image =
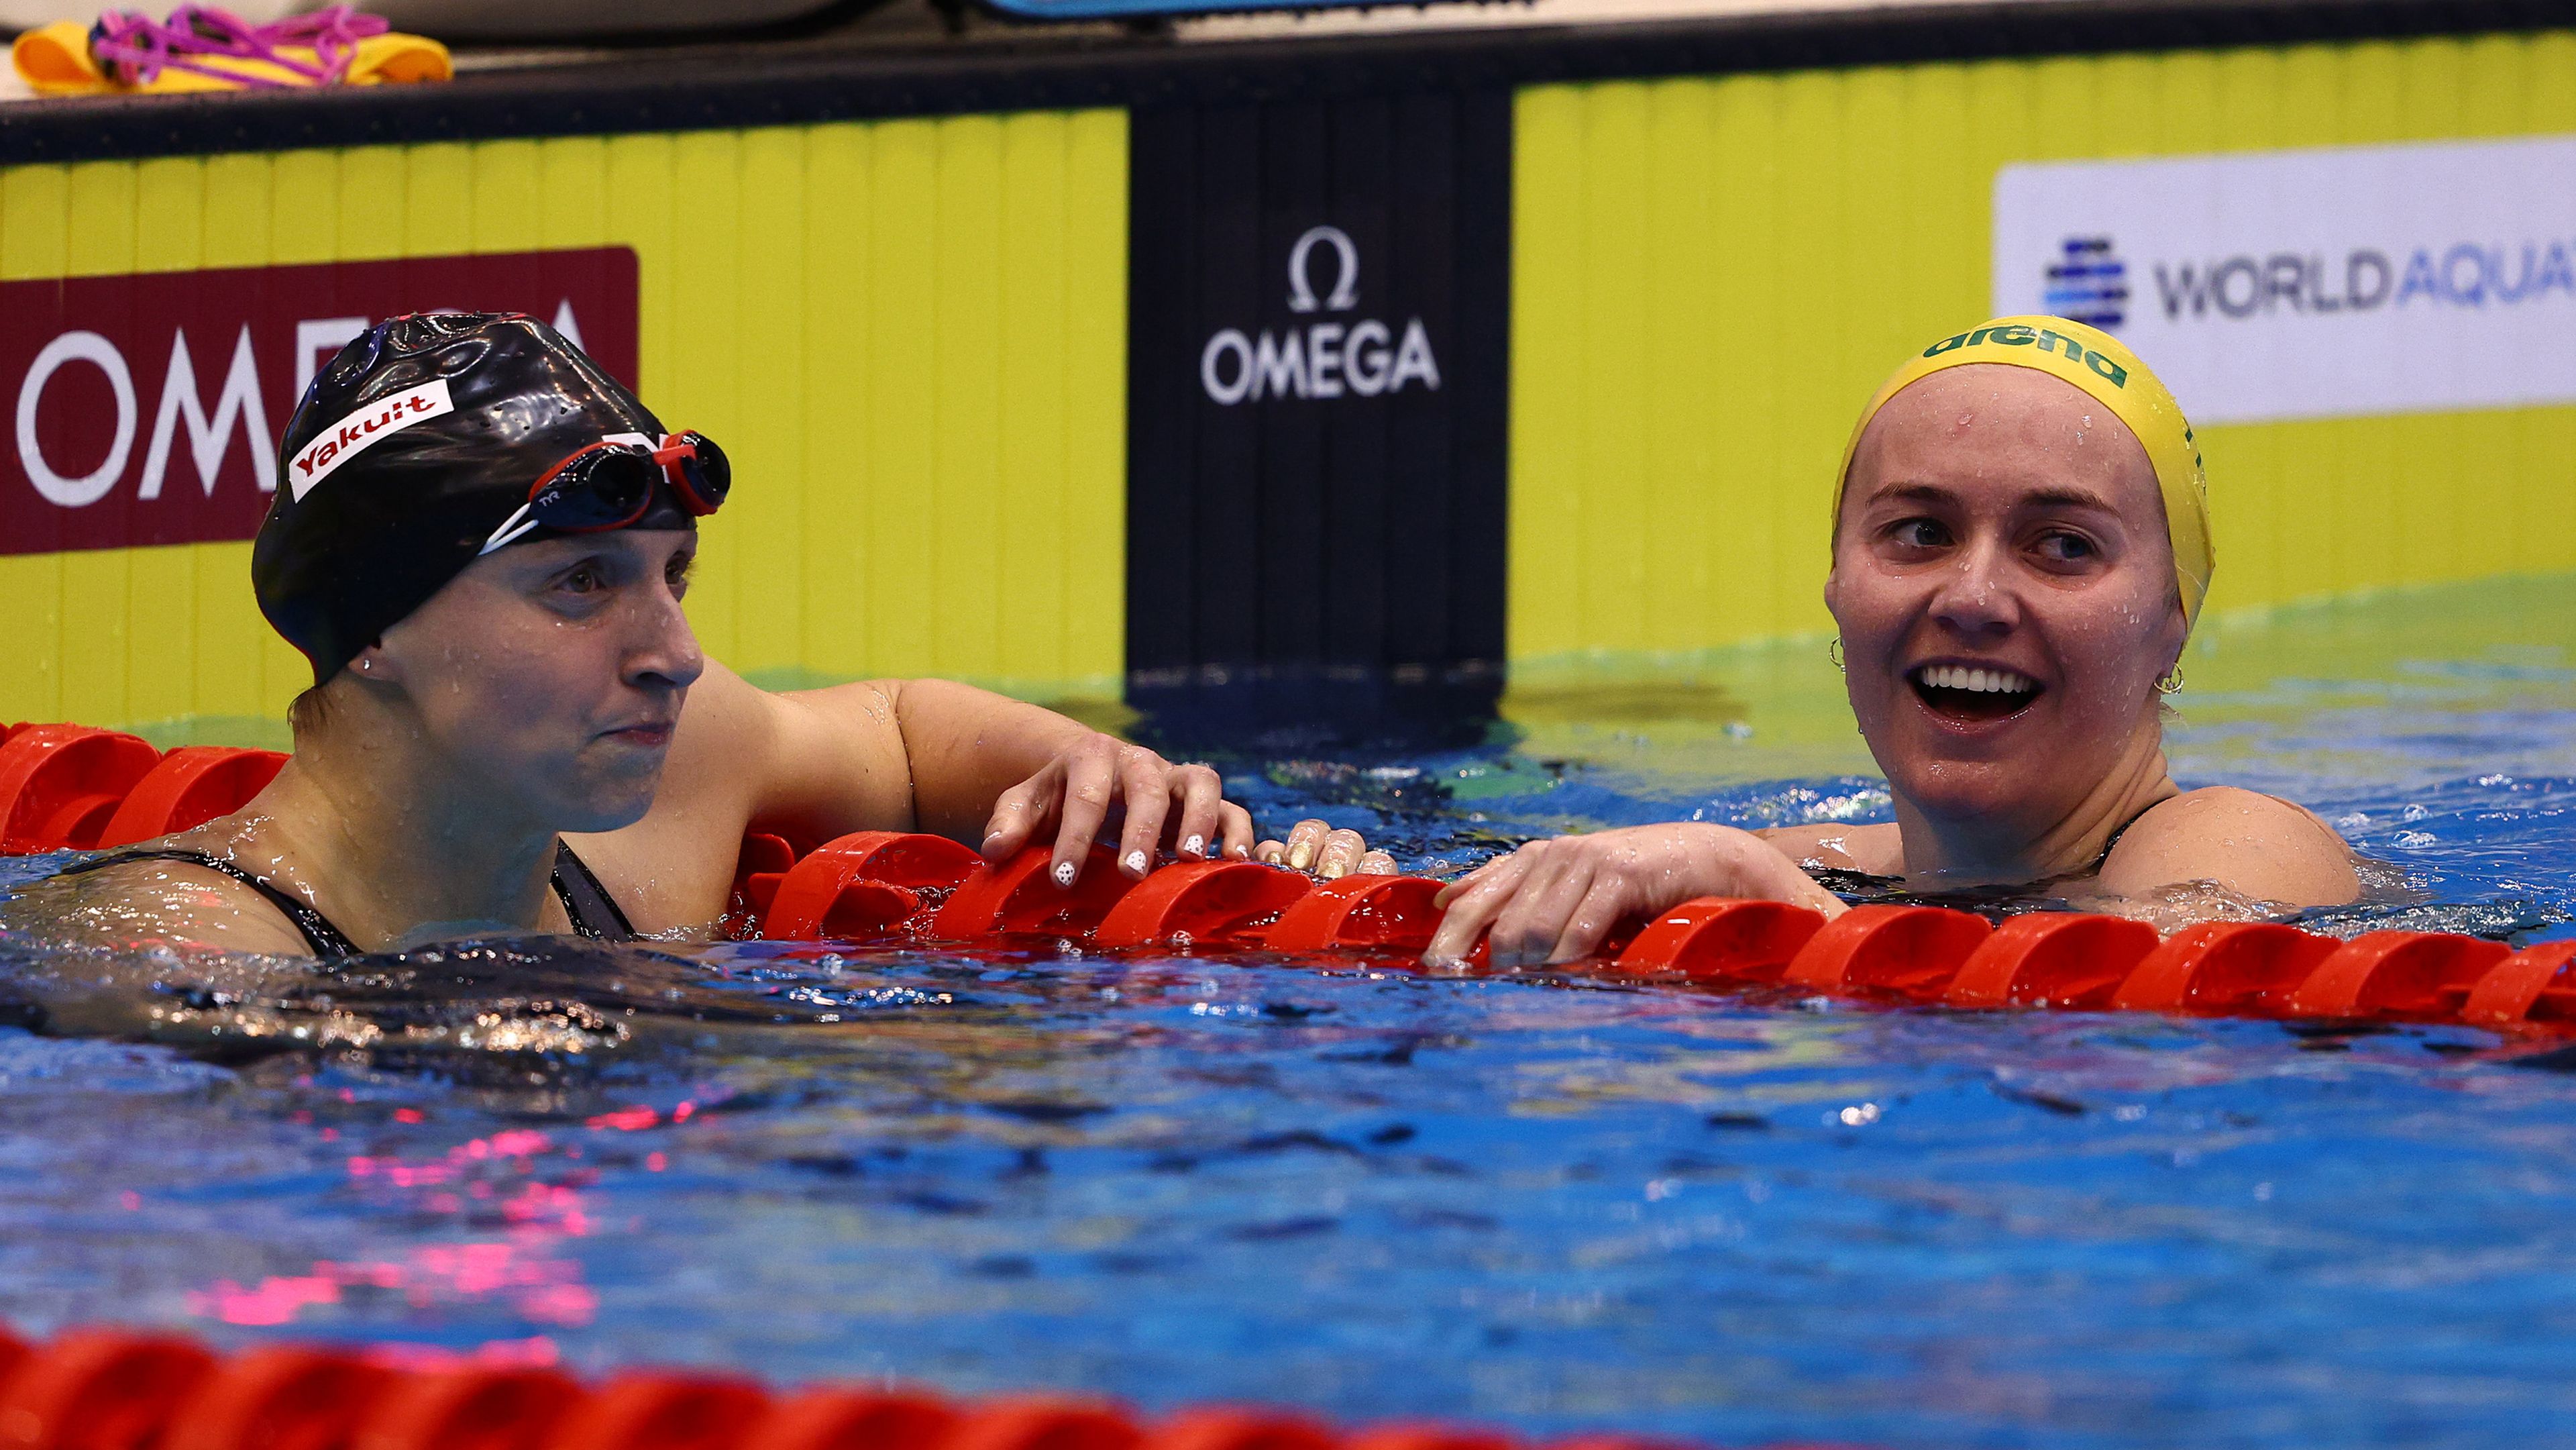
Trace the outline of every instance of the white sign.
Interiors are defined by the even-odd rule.
[[[447,380],[436,378],[422,387],[376,401],[354,412],[317,435],[291,461],[289,476],[294,498],[300,502],[308,492],[352,458],[382,439],[424,420],[454,412]]]
[[[1994,200],[1993,305],[1997,314],[2046,313],[2088,320],[2119,336],[2165,379],[2196,424],[2576,403],[2576,135],[2508,140],[2341,148],[2007,167],[1997,177]]]

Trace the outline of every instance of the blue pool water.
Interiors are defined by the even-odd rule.
[[[2464,1028],[2333,1034],[2269,1024],[2066,1014],[1964,1014],[1150,953],[953,956],[741,946],[609,954],[533,944],[414,955],[324,983],[289,968],[79,959],[0,942],[10,993],[51,1013],[45,1034],[0,1028],[0,1318],[34,1332],[92,1319],[175,1324],[230,1344],[289,1335],[552,1357],[586,1369],[651,1360],[735,1367],[774,1380],[898,1377],[967,1392],[1054,1386],[1159,1407],[1210,1398],[1298,1403],[1339,1419],[1411,1414],[1495,1420],[1539,1435],[1602,1427],[1730,1444],[1796,1438],[1907,1446],[2489,1445],[2562,1436],[2576,1386],[2576,1064]],[[2320,922],[2346,934],[2394,920],[2534,938],[2568,934],[2576,898],[2576,580],[2413,596],[2212,629],[2195,652],[2173,747],[2179,775],[2276,789],[2315,806],[2407,881],[2406,899]],[[1800,648],[1526,680],[1482,745],[1434,749],[1282,734],[1220,758],[1267,821],[1316,809],[1449,866],[1540,830],[1661,819],[1885,818],[1819,651]],[[274,1050],[298,1029],[369,1041],[362,1051]]]

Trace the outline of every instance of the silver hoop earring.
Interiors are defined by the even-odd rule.
[[[2184,686],[2184,678],[2181,666],[2177,663],[2167,676],[2158,680],[2155,687],[2161,694],[2170,695],[2177,693]]]
[[[1828,643],[1828,657],[1839,672],[1847,673],[1841,642],[1837,635]]]

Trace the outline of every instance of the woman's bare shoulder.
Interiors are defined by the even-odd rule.
[[[306,955],[312,948],[280,911],[249,886],[207,866],[185,861],[146,858],[118,862],[91,870],[53,876],[21,886],[0,903],[0,921],[14,937],[86,947],[190,946],[228,951]]]
[[[2158,889],[2187,882],[2208,882],[2247,899],[2297,906],[2339,905],[2356,899],[2361,889],[2349,846],[2320,816],[2294,803],[2251,790],[2220,786],[2191,790],[2149,809],[2122,835],[2099,875],[2102,889],[2118,896],[2143,896]]]
[[[1764,828],[1752,832],[1806,870],[1843,870],[1886,876],[1903,875],[1903,850],[1899,827],[1891,822],[1865,825],[1830,824]]]

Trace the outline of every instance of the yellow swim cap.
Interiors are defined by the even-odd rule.
[[[2045,315],[1994,318],[1971,331],[1943,338],[1900,366],[1870,401],[1853,430],[1836,479],[1832,514],[1837,523],[1853,455],[1869,422],[1894,395],[1920,379],[1950,367],[1986,363],[2028,367],[2058,377],[2097,399],[2123,422],[2144,447],[2154,470],[2163,502],[2187,629],[2195,622],[2215,567],[2208,520],[2205,473],[2192,431],[2173,395],[2132,352],[2106,333],[2080,322]]]

